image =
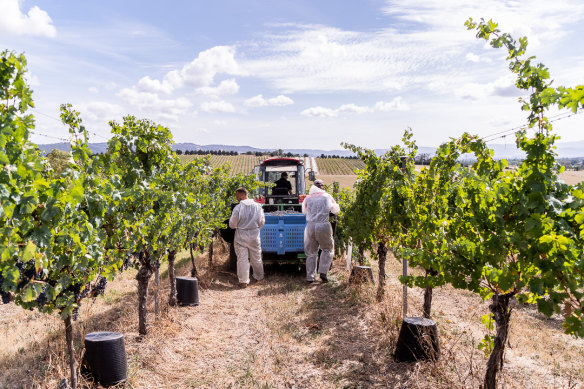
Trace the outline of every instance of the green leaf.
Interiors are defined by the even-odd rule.
[[[554,305],[552,301],[543,298],[539,298],[537,302],[539,312],[543,313],[544,314],[549,317],[551,317],[554,311]]]
[[[27,262],[34,258],[37,249],[35,244],[31,241],[29,241],[26,246],[22,254],[21,258],[22,262]]]

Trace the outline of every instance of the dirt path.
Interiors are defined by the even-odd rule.
[[[132,352],[143,356],[144,362],[134,366],[135,372],[132,382],[137,387],[210,387],[335,388],[359,382],[368,388],[372,382],[368,371],[375,363],[370,358],[376,343],[370,341],[366,321],[356,306],[352,315],[346,315],[351,309],[350,302],[344,301],[342,288],[337,281],[307,285],[302,273],[292,270],[285,271],[268,269],[266,279],[263,283],[239,290],[235,275],[222,271],[218,272],[208,288],[200,292],[201,306],[169,310],[164,319],[169,322],[169,337],[154,336],[152,341],[131,343]]]
[[[481,384],[486,360],[476,346],[486,331],[479,318],[488,311],[488,305],[475,295],[447,287],[435,289],[433,316],[438,324],[442,355],[437,363],[400,364],[393,361],[392,354],[401,323],[401,285],[396,277],[401,267],[393,258],[389,262],[386,298],[380,303],[375,302],[375,286],[352,287],[348,285],[342,259],[335,261],[329,283],[305,284],[303,273],[296,269],[267,267],[265,282],[239,290],[235,275],[225,270],[226,255],[217,249],[214,270],[206,268],[206,255],[196,260],[201,273],[200,306],[169,308],[166,304],[168,285],[163,273],[161,296],[163,311],[157,319],[149,306],[149,334],[143,338],[138,337],[135,282],[132,272],[124,273],[109,286],[105,296],[82,308],[77,345],[81,344],[82,334],[91,331],[115,331],[124,333],[129,367],[129,380],[120,387],[137,388],[476,388]],[[511,337],[501,382],[501,388],[579,388],[583,381],[584,342],[563,335],[556,318],[546,319],[528,307],[515,306],[512,322]],[[67,376],[62,337],[62,326],[58,319],[10,306],[0,306],[0,314],[11,319],[1,321],[9,346],[0,349],[0,388],[28,387],[55,388],[61,378]],[[410,289],[410,316],[419,316],[422,303],[421,290]],[[188,259],[183,255],[176,275],[187,275],[190,270]],[[81,381],[90,388],[91,382]]]

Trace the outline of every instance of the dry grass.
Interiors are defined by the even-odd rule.
[[[332,185],[334,181],[339,182],[340,189],[347,188],[352,189],[356,180],[357,176],[355,175],[327,175],[319,174],[317,178],[322,180],[327,185]]]
[[[486,330],[480,325],[480,316],[487,312],[487,304],[472,294],[443,287],[434,292],[433,316],[440,330],[441,356],[437,362],[395,363],[392,354],[401,324],[401,286],[395,277],[402,267],[396,260],[389,258],[389,275],[385,299],[379,303],[375,300],[375,285],[349,286],[342,260],[335,261],[329,284],[306,284],[302,273],[292,268],[268,268],[265,282],[242,289],[237,288],[237,277],[225,270],[227,254],[216,244],[216,269],[207,268],[207,255],[201,256],[196,260],[200,271],[200,307],[167,308],[168,283],[164,276],[161,287],[161,316],[149,315],[149,335],[140,340],[137,330],[136,283],[133,272],[126,272],[109,286],[105,296],[83,306],[80,321],[76,323],[78,346],[84,333],[97,330],[117,331],[124,333],[129,366],[129,380],[118,387],[149,388],[456,388],[480,387],[487,359],[476,347]],[[563,335],[556,319],[546,319],[528,307],[516,307],[513,313],[510,343],[501,380],[502,388],[577,388],[584,381],[584,361],[583,342]],[[60,379],[67,376],[62,326],[58,318],[45,316],[10,306],[0,306],[2,333],[0,361],[0,388],[26,387],[55,388]],[[410,316],[421,315],[422,292],[413,288],[410,292]],[[178,275],[187,275],[190,269],[188,258],[184,255],[179,258]],[[82,384],[90,388],[92,383],[82,379]]]

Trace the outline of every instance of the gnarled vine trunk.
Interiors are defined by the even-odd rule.
[[[67,349],[69,358],[70,378],[70,387],[73,389],[77,389],[77,369],[74,350],[73,335],[73,330],[71,316],[64,319],[66,344]]]
[[[168,254],[168,270],[170,287],[169,304],[171,306],[175,306],[177,303],[177,292],[176,285],[175,270],[175,266],[176,250],[171,250]]]
[[[487,365],[487,369],[484,381],[484,389],[495,389],[497,385],[497,375],[503,366],[505,346],[508,338],[509,325],[511,313],[510,301],[514,294],[511,293],[507,294],[495,294],[492,298],[492,304],[488,307],[493,314],[496,326],[496,336],[493,349],[489,358]]]
[[[384,242],[378,242],[377,252],[379,263],[379,283],[377,293],[377,300],[380,301],[383,299],[385,292],[385,285],[386,275],[385,271],[387,254],[388,250]]]
[[[156,318],[158,318],[160,311],[159,286],[160,288],[160,275],[159,271],[160,267],[160,262],[157,260],[154,267],[155,283],[154,294],[155,310],[155,314]]]
[[[138,283],[138,299],[139,329],[139,335],[147,335],[146,321],[147,309],[147,300],[149,280],[153,273],[152,265],[149,260],[149,255],[147,251],[139,253],[139,260],[141,265],[136,276]]]
[[[191,277],[197,277],[197,275],[198,275],[196,266],[195,259],[193,252],[194,243],[190,243],[189,245],[190,255],[191,260],[192,268],[190,273]]]
[[[431,318],[431,309],[433,293],[433,288],[429,286],[427,286],[424,291],[423,313],[423,317],[426,318]],[[431,269],[430,270],[426,269],[426,275],[437,276],[438,272]]]
[[[209,244],[208,260],[209,268],[212,269],[213,267],[213,235]]]

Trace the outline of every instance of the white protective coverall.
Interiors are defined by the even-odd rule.
[[[261,251],[260,230],[266,221],[262,207],[252,199],[246,199],[241,201],[234,208],[229,221],[230,228],[236,229],[234,243],[235,252],[237,256],[237,273],[240,283],[249,283],[250,262],[253,269],[253,276],[256,280],[260,280],[264,278],[264,273],[263,264],[261,258]]]
[[[332,196],[325,191],[313,185],[309,190],[309,194],[304,200],[302,204],[302,211],[306,216],[307,223],[305,228],[304,239],[304,246],[306,257],[306,272],[308,281],[314,281],[316,275],[317,257],[319,248],[322,250],[318,272],[326,275],[332,263],[334,252],[334,243],[332,231],[332,227],[329,221],[329,213],[338,214],[340,209]]]

